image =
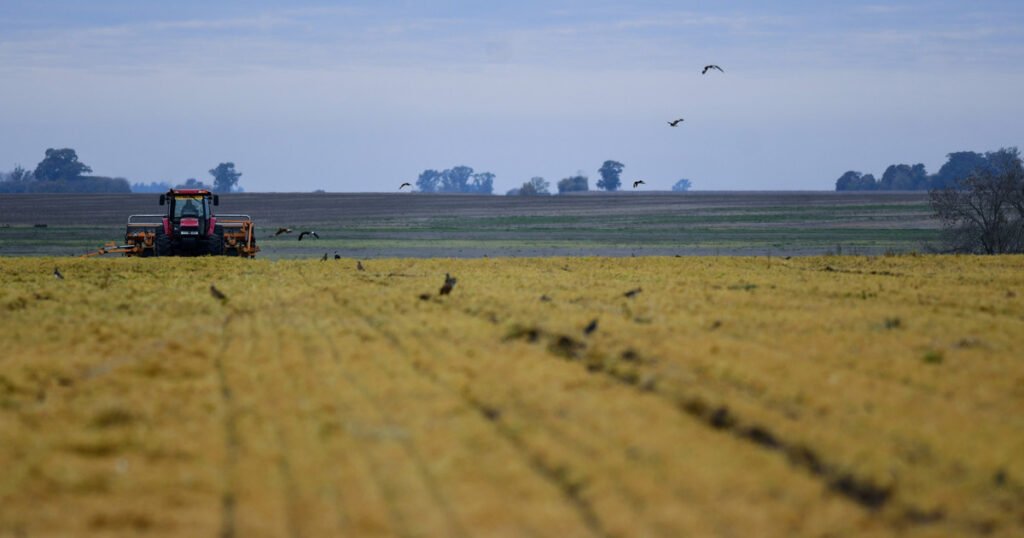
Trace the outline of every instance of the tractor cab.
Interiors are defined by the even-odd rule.
[[[168,206],[164,224],[165,232],[168,236],[184,239],[194,238],[196,239],[208,237],[216,224],[213,215],[212,206],[219,205],[219,197],[204,189],[172,189],[167,193],[160,196],[160,204]]]

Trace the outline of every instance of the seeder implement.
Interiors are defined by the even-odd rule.
[[[138,244],[134,244],[118,245],[114,242],[107,242],[104,246],[93,252],[85,253],[79,257],[87,257],[98,256],[107,254],[122,253],[127,256],[135,255],[139,255],[141,251]]]
[[[240,257],[254,257],[260,249],[255,242],[255,233],[253,220],[249,215],[237,214],[222,214],[217,216],[216,225],[223,238],[225,255],[236,255]]]

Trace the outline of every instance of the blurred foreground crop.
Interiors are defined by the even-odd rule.
[[[0,536],[692,536],[1021,535],[1024,524],[1024,257],[683,258],[411,259],[356,260],[120,259],[1,259],[0,278]],[[447,273],[458,280],[448,295],[438,294]]]

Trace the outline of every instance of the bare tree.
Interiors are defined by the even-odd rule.
[[[930,191],[931,204],[936,216],[942,223],[949,252],[996,254],[1024,252],[1024,172],[1018,150],[1012,147],[986,154],[987,163],[979,167],[965,179],[958,181],[954,186]]]

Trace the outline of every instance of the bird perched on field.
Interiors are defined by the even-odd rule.
[[[702,73],[702,75],[706,74],[709,70],[717,70],[723,73],[725,73],[723,69],[717,65],[707,65],[703,68]]]
[[[325,252],[321,260],[321,261],[325,261],[324,262],[328,260],[328,254],[329,253]]]
[[[584,334],[588,336],[594,332],[597,328],[598,324],[598,318],[594,318],[583,330]]]
[[[684,121],[683,117],[678,119],[666,122],[672,127],[675,127],[680,123]]]
[[[306,235],[310,235],[315,238],[319,240],[319,235],[314,231],[304,231],[300,233],[298,237],[298,241],[301,241]]]
[[[215,287],[215,285],[211,283],[210,288],[210,292],[213,297],[218,300],[222,302],[226,302],[228,298],[225,294]]]
[[[64,280],[64,277],[60,271],[58,267],[55,267],[53,273],[54,277],[59,280]]]
[[[407,182],[405,182],[400,185],[399,190],[400,190],[406,187],[411,187],[411,184]]]
[[[272,235],[275,237],[283,234],[287,234],[292,232],[292,229],[285,227],[281,227]]]
[[[440,289],[439,294],[442,295],[449,295],[456,283],[457,279],[454,277],[450,276],[450,274],[446,273],[445,280],[443,285]]]
[[[632,289],[624,293],[624,297],[631,298],[635,296],[639,293],[642,292],[642,288],[637,287],[639,288]]]
[[[358,271],[365,271],[365,269],[360,260],[357,260],[357,265],[356,267]]]
[[[334,255],[334,259],[336,260],[340,260],[341,258],[341,256],[339,254],[335,253]]]
[[[639,185],[643,185],[646,183],[642,180],[637,180],[633,182],[633,187],[634,189],[638,187]]]

